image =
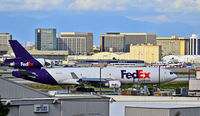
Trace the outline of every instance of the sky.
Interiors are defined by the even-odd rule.
[[[99,45],[99,38],[100,34],[104,34],[108,32],[135,33],[156,33],[160,37],[169,37],[173,35],[184,37],[190,37],[194,33],[200,36],[200,0],[0,0],[0,33],[9,33],[13,35],[13,39],[22,42],[30,41],[35,42],[35,28],[56,28],[57,33],[64,32],[94,32],[94,45]]]

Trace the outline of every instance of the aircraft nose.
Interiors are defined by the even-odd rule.
[[[170,80],[174,80],[178,77],[177,76],[174,72],[171,71],[169,72],[170,76]]]
[[[174,73],[172,77],[173,79],[173,80],[177,78],[177,75],[175,74]]]

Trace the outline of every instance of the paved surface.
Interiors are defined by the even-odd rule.
[[[188,75],[177,75],[177,78],[171,82],[184,82],[188,81]],[[190,79],[193,80],[197,79],[196,78],[196,76],[194,75],[190,75]]]

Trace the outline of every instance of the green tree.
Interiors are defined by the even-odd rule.
[[[9,109],[7,105],[4,105],[1,103],[1,99],[0,102],[0,116],[7,116],[9,112]]]

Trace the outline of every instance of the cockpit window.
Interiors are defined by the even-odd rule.
[[[170,72],[170,75],[175,74],[172,72]]]

